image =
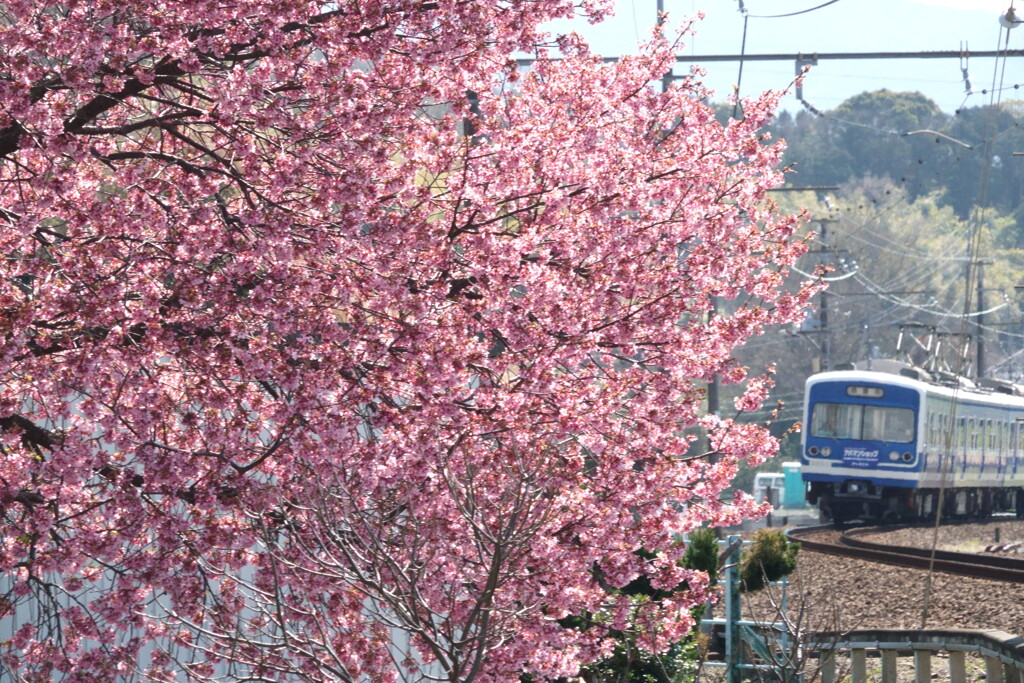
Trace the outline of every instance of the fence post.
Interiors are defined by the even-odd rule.
[[[966,683],[966,677],[965,654],[961,651],[949,651],[949,671],[951,683]]]
[[[741,601],[739,581],[739,565],[741,554],[741,539],[737,534],[728,538],[729,547],[734,548],[726,560],[725,569],[725,634],[726,638],[725,649],[725,657],[727,669],[727,683],[742,683],[742,645],[739,632],[739,622],[741,618]]]
[[[929,650],[914,650],[915,676],[916,683],[930,683],[931,679],[931,660],[932,652]]]
[[[821,683],[835,683],[836,679],[836,658],[834,650],[822,650],[819,654],[819,662]]]
[[[1001,662],[998,658],[986,656],[985,658],[986,679],[986,683],[1003,683],[1003,667]]]
[[[888,649],[881,652],[882,676],[882,683],[897,683],[897,651]]]
[[[861,648],[851,650],[851,669],[852,683],[867,683],[866,650]]]

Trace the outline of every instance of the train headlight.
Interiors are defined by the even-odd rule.
[[[814,456],[818,455],[819,451],[818,447],[816,446],[810,446],[808,449],[808,454],[812,456]]]
[[[827,446],[826,446],[821,449],[821,452],[824,457],[828,457],[831,456],[831,448]]]
[[[912,461],[913,461],[914,457],[913,453],[909,452],[906,452],[902,454],[903,461],[908,463]]]
[[[890,461],[896,462],[900,460],[900,455],[897,451],[893,451],[889,453],[889,457]]]

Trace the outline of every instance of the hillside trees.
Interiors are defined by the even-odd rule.
[[[899,185],[887,179],[869,178],[848,183],[832,196],[829,207],[805,196],[803,203],[815,217],[828,218],[828,251],[819,240],[814,253],[806,256],[800,266],[802,270],[829,263],[834,269],[829,275],[827,330],[814,325],[821,322],[818,313],[802,334],[799,350],[823,361],[824,339],[827,334],[833,365],[864,360],[871,356],[895,357],[901,324],[930,326],[940,333],[978,336],[975,313],[980,310],[987,311],[981,318],[990,358],[990,371],[1011,358],[1020,348],[1020,304],[1015,293],[1023,252],[1012,247],[1017,231],[1013,219],[992,209],[976,211],[968,221],[959,217],[953,207],[944,204],[939,193],[910,200]],[[772,351],[780,366],[797,370],[794,377],[778,374],[777,389],[782,396],[791,395],[812,369],[807,359],[790,361]],[[968,281],[967,262],[971,245],[985,262],[982,283],[985,298],[978,300],[977,269]],[[771,337],[767,336],[750,343],[753,351],[761,350]],[[948,337],[943,346],[950,350],[961,342]],[[917,362],[925,362],[927,355],[918,350],[912,355]],[[746,350],[740,354],[745,363],[757,362]],[[969,297],[969,317],[963,316]],[[968,357],[973,360],[976,351],[970,350]]]
[[[887,178],[901,188],[911,201],[935,193],[942,204],[954,207],[960,217],[966,219],[976,205],[993,208],[1006,215],[1020,210],[1024,185],[1020,160],[1012,156],[1024,143],[1024,135],[1019,107],[1010,105],[964,107],[956,112],[944,113],[922,93],[881,90],[858,94],[818,118],[803,110],[795,116],[782,116],[772,129],[789,143],[785,163],[794,165],[797,185],[831,185],[857,182],[866,177]],[[1018,234],[1023,224],[1017,216]]]
[[[760,134],[776,101],[772,94],[745,103],[746,120],[718,126],[698,84],[687,81],[661,95],[647,85],[668,69],[677,46],[659,35],[638,55],[607,66],[573,35],[557,39],[564,61],[546,61],[538,23],[574,11],[568,0],[303,2],[299,1],[4,2],[0,24],[0,321],[1,676],[10,680],[136,680],[385,681],[426,671],[452,682],[564,677],[609,654],[619,632],[650,652],[663,651],[693,625],[689,610],[707,597],[705,575],[681,568],[677,533],[758,513],[754,500],[720,498],[740,461],[760,462],[777,448],[763,428],[701,414],[702,387],[713,375],[746,387],[735,403],[742,412],[758,408],[771,383],[737,364],[732,349],[769,325],[798,320],[813,290],[783,291],[785,270],[805,249],[793,236],[799,219],[778,213],[764,193],[779,180],[780,149]],[[662,594],[642,601],[618,589],[642,578]],[[524,75],[510,57],[520,49],[542,58]],[[697,426],[705,429],[714,459],[691,447]],[[726,313],[712,313],[711,297],[737,302]],[[604,4],[595,0],[578,8],[598,20]],[[586,628],[563,628],[566,616],[582,619]]]
[[[919,93],[898,93],[887,90],[862,93],[848,99],[822,117],[815,117],[806,112],[801,112],[778,132],[790,142],[787,163],[795,163],[800,183],[805,185],[841,183],[868,175],[887,176],[895,180],[911,175],[917,176],[914,161],[931,151],[932,140],[923,136],[902,136],[906,132],[924,129],[941,129],[949,118],[931,100]],[[934,188],[931,183],[919,186],[916,182],[907,186],[914,197]]]
[[[1024,246],[1024,164],[1012,155],[1024,146],[1024,127],[1020,126],[1024,119],[1019,108],[985,106],[962,109],[948,128],[948,135],[972,145],[973,150],[952,146],[949,162],[941,165],[936,176],[943,195],[943,201],[954,207],[960,216],[968,216],[975,206],[992,207],[1004,213],[1016,213],[1017,228],[1015,238],[1009,246]]]

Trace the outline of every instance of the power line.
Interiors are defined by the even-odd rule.
[[[695,55],[676,55],[676,63],[696,63],[742,61],[782,61],[837,60],[906,59],[942,59],[961,58],[963,51],[914,51],[803,53],[729,54]],[[969,52],[970,56],[983,58],[988,57],[1024,56],[1024,49]],[[560,57],[549,57],[539,58],[532,57],[515,59],[518,66],[529,66],[538,61],[561,61]],[[601,60],[607,63],[619,61],[619,57],[605,57]],[[690,78],[690,75],[680,76],[672,75],[674,79]]]
[[[840,0],[829,0],[829,1],[814,7],[784,14],[770,15],[748,15],[752,18],[766,18],[770,19],[777,18],[782,18],[796,16],[815,11],[836,3]]]
[[[802,53],[728,54],[698,55],[677,55],[676,63],[696,63],[742,61],[781,61],[834,60],[928,59],[959,59],[966,53],[958,50],[944,50],[942,51],[898,51],[866,52]],[[1000,58],[1011,56],[1024,56],[1024,49],[1002,50],[968,52],[969,56],[983,58],[987,57]],[[678,78],[686,78],[690,76],[679,76]]]

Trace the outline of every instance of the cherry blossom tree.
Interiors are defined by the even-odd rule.
[[[665,649],[693,626],[690,608],[706,599],[706,576],[681,568],[679,534],[704,523],[725,524],[762,511],[749,497],[721,498],[739,462],[770,458],[776,445],[763,428],[702,413],[703,385],[714,376],[747,385],[738,410],[759,408],[771,379],[737,366],[732,350],[770,324],[798,320],[814,286],[787,291],[786,268],[801,252],[798,217],[778,215],[768,198],[782,148],[762,138],[777,96],[767,94],[744,104],[745,119],[721,126],[701,100],[707,95],[693,78],[659,93],[649,84],[670,68],[677,44],[659,32],[639,54],[606,65],[574,35],[550,39],[538,31],[543,21],[579,12],[600,20],[605,0],[89,0],[8,0],[0,4],[0,369],[1,669],[6,681],[113,680],[381,681],[432,675],[450,681],[540,680],[567,676],[610,653],[617,631],[654,653]],[[658,590],[646,599],[620,589],[640,579]],[[729,315],[714,312],[712,297],[734,299]],[[519,70],[514,55],[536,55],[532,69]]]

